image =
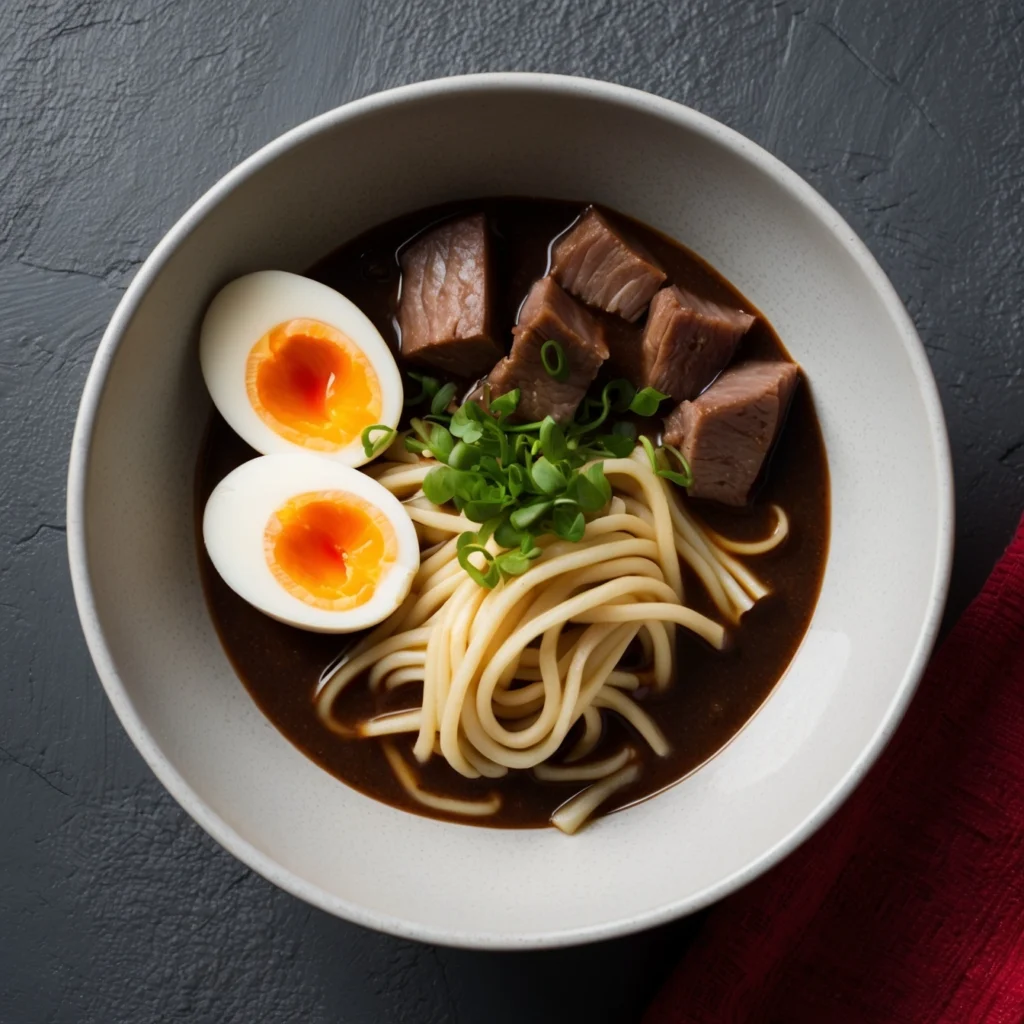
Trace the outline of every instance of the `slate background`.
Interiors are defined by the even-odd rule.
[[[736,2],[732,0],[496,0],[70,0],[3,0],[0,20],[0,1023],[153,1021],[458,1022],[631,1021],[693,930],[691,921],[602,946],[540,954],[494,955],[437,949],[383,937],[327,917],[269,886],[216,847],[162,791],[126,738],[103,696],[79,632],[67,573],[63,522],[66,457],[81,386],[102,329],[136,268],[167,228],[223,172],[281,131],[336,104],[389,86],[453,73],[508,69],[559,71],[622,82],[688,103],[754,138],[807,178],[853,224],[887,270],[921,332],[940,386],[957,467],[957,553],[947,619],[962,611],[1007,541],[1024,502],[1024,262],[1020,256],[1024,202],[1024,3],[956,0]]]

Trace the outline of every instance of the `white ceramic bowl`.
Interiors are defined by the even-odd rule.
[[[428,82],[369,97],[316,118],[276,140],[227,175],[174,226],[143,266],[114,314],[88,378],[73,444],[67,501],[70,561],[80,616],[101,679],[124,726],[160,780],[191,815],[226,848],[272,882],[322,908],[370,927],[434,942],[493,948],[555,946],[627,933],[696,910],[764,872],[816,829],[851,791],[886,742],[905,709],[932,644],[946,589],[952,541],[951,473],[944,425],[932,377],[914,328],[885,276],[850,228],[806,183],[757,146],[692,109],[619,86],[556,76],[500,74]],[[225,281],[261,267],[301,271],[345,239],[397,214],[449,199],[504,194],[592,199],[631,214],[695,248],[767,314],[811,381],[825,435],[832,477],[832,544],[820,602],[796,660],[766,705],[723,753],[675,788],[568,838],[554,830],[506,831],[442,823],[392,809],[347,788],[300,754],[259,712],[230,668],[207,615],[198,577],[192,502],[194,467],[209,404],[199,373],[196,332],[206,304]]]

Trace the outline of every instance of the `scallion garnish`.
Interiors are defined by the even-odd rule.
[[[652,387],[645,387],[637,392],[631,401],[629,407],[630,411],[640,416],[650,417],[655,415],[661,402],[669,396]]]
[[[433,377],[410,370],[406,375],[419,385],[419,390],[411,396],[407,394],[404,402],[405,406],[410,407],[426,401],[430,402],[441,387],[440,381]]]
[[[564,540],[579,541],[586,527],[586,516],[598,512],[611,499],[611,488],[603,473],[601,458],[628,454],[634,442],[622,433],[584,437],[575,424],[566,429],[550,417],[538,423],[510,426],[505,423],[518,404],[519,393],[514,391],[490,401],[487,408],[475,401],[464,402],[452,415],[439,411],[443,389],[438,389],[430,419],[412,418],[405,443],[408,450],[435,458],[438,464],[428,473],[422,485],[424,494],[434,505],[452,504],[482,529],[462,535],[459,560],[466,572],[481,586],[494,586],[502,577],[520,575],[540,553],[533,537],[552,534]],[[493,535],[497,546],[507,549],[496,553],[487,549],[487,540]]]
[[[468,532],[460,535],[457,547],[457,557],[460,565],[467,574],[480,586],[490,589],[497,585],[501,578],[501,573],[494,555],[483,545],[475,541],[476,535]],[[481,568],[471,560],[473,555],[478,555],[483,559],[485,568]]]
[[[553,339],[549,339],[542,344],[540,354],[543,366],[548,375],[557,381],[563,382],[569,378],[569,366],[567,356],[561,343]]]
[[[396,435],[395,429],[383,424],[375,424],[367,427],[361,432],[361,440],[366,458],[373,458],[389,447]]]
[[[535,423],[509,424],[522,396],[517,389],[493,398],[487,390],[480,401],[470,400],[449,413],[456,386],[411,373],[430,402],[429,414],[412,418],[405,444],[409,451],[433,457],[438,463],[423,480],[423,494],[435,505],[452,504],[481,529],[459,535],[459,563],[480,586],[493,587],[505,577],[521,575],[541,553],[533,538],[548,535],[575,542],[583,538],[588,517],[599,513],[613,497],[603,470],[603,459],[628,457],[637,442],[637,429],[631,421],[617,419],[621,414],[654,415],[665,395],[653,388],[638,389],[622,378],[605,383],[599,396],[586,396],[571,423],[561,424],[549,416]],[[656,474],[684,486],[691,480],[685,460],[677,449],[656,452],[648,439],[640,437]],[[561,344],[552,340],[541,347],[545,370],[556,378],[568,365]],[[671,457],[678,463],[678,469],[664,461]]]
[[[663,443],[662,450],[674,457],[680,468],[679,472],[666,469],[660,470],[660,475],[682,487],[687,488],[693,485],[693,476],[691,468],[686,458],[677,447]]]
[[[437,390],[431,399],[430,410],[432,416],[440,416],[447,412],[450,405],[455,396],[457,389],[456,385],[452,382],[448,382]]]
[[[646,452],[651,467],[655,474],[685,488],[691,486],[693,482],[692,471],[687,461],[679,449],[670,445],[665,445],[655,449],[650,440],[646,436],[640,435],[640,442]],[[669,453],[673,456],[680,467],[680,471],[672,470],[664,464]]]

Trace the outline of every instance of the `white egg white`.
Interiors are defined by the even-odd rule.
[[[306,453],[263,455],[239,466],[218,484],[207,501],[203,521],[203,535],[206,548],[217,572],[238,595],[271,618],[311,631],[329,633],[351,632],[379,623],[398,608],[407,595],[420,563],[419,546],[414,526],[400,502],[386,489],[368,475],[334,461]],[[351,493],[376,507],[385,515],[394,530],[398,552],[394,564],[383,572],[369,601],[358,607],[342,611],[316,608],[287,591],[275,577],[264,554],[264,535],[270,517],[288,501],[303,493],[328,490]]]
[[[401,377],[396,363],[383,338],[365,314],[349,299],[325,285],[302,276],[281,271],[260,271],[238,278],[224,287],[213,300],[202,323],[200,338],[200,362],[206,385],[217,409],[230,426],[253,448],[264,454],[308,451],[274,431],[251,406],[246,387],[246,364],[252,348],[268,331],[288,320],[302,318],[318,320],[342,332],[363,351],[377,375],[380,384],[382,407],[379,422],[393,428],[397,427],[404,400]],[[359,437],[350,444],[333,451],[317,451],[319,455],[355,467],[368,461]]]

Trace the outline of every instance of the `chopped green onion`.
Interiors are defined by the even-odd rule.
[[[542,456],[534,464],[532,474],[532,481],[542,493],[549,495],[557,494],[564,490],[568,482],[560,470],[546,456]]]
[[[686,488],[692,485],[692,477],[666,469],[659,469],[657,475],[670,481],[681,487]]]
[[[430,410],[432,415],[439,416],[447,412],[449,406],[456,395],[457,389],[456,385],[452,382],[448,382],[435,393],[431,400]]]
[[[629,404],[629,410],[637,415],[648,417],[655,415],[661,402],[669,396],[652,387],[645,387],[636,393]]]
[[[567,492],[571,497],[573,503],[578,508],[590,512],[598,511],[605,503],[601,494],[586,477],[581,474],[574,477],[571,481]]]
[[[430,437],[430,426],[426,421],[415,417],[410,420],[410,428],[424,444],[428,444]]]
[[[479,463],[481,451],[478,447],[461,440],[455,443],[447,459],[448,465],[460,470],[470,470]]]
[[[547,458],[554,461],[564,458],[567,452],[567,445],[565,435],[561,428],[553,418],[549,416],[542,421],[539,434],[541,449]]]
[[[604,474],[602,463],[595,463],[573,478],[573,495],[576,501],[584,511],[595,512],[604,507],[611,499],[611,487]]]
[[[604,390],[608,395],[613,412],[620,413],[628,410],[636,394],[636,389],[629,381],[623,378],[616,378],[607,384]]]
[[[476,401],[466,401],[453,416],[449,428],[453,435],[468,443],[472,443],[479,440],[484,434],[484,420],[486,416],[481,406]]]
[[[569,378],[569,366],[565,351],[561,343],[553,339],[549,339],[542,344],[540,352],[541,360],[543,366],[548,375],[557,381],[562,382]]]
[[[673,456],[681,468],[681,472],[677,472],[667,469],[660,470],[660,475],[685,488],[693,486],[693,476],[691,467],[683,454],[677,447],[667,444],[663,444],[663,450]]]
[[[429,400],[429,413],[411,419],[405,446],[409,451],[434,458],[437,463],[424,478],[423,493],[432,504],[452,506],[480,528],[459,535],[459,563],[480,586],[494,587],[504,578],[521,575],[542,552],[534,537],[553,536],[576,543],[584,536],[588,516],[599,514],[610,502],[613,491],[604,473],[603,459],[628,457],[638,437],[633,423],[613,420],[626,410],[644,415],[656,410],[663,396],[651,387],[638,392],[627,380],[615,379],[603,385],[599,395],[585,395],[571,423],[562,426],[551,415],[537,422],[511,425],[506,422],[518,407],[522,396],[518,388],[490,400],[488,388],[450,413],[457,391],[455,384],[416,374],[408,375],[422,386],[416,401]],[[685,461],[678,451],[656,451],[647,438],[640,438],[655,473],[678,484],[690,479]],[[563,345],[552,340],[541,346],[545,370],[555,378],[569,369]],[[395,431],[377,424],[363,434],[364,447],[377,453],[391,443]],[[484,547],[492,536],[501,550],[495,555]],[[664,461],[671,457],[678,467]]]
[[[482,422],[482,426],[485,434],[490,434],[491,438],[497,443],[498,447],[497,452],[494,454],[501,465],[509,464],[509,444],[507,436],[502,426],[491,417],[487,417]]]
[[[624,379],[616,378],[604,386],[600,400],[589,400],[580,406],[586,405],[588,409],[596,403],[600,411],[594,420],[577,421],[574,425],[575,431],[581,436],[594,431],[605,422],[610,413],[627,411],[636,393],[632,385]]]
[[[584,516],[575,505],[556,507],[553,514],[554,533],[562,539],[574,542],[578,542],[583,537],[586,525]]]
[[[495,530],[493,535],[496,542],[504,548],[512,548],[520,546],[528,535],[523,531],[517,530],[511,523],[510,519],[506,517],[501,520]]]
[[[504,505],[502,501],[482,499],[472,499],[464,503],[461,510],[466,517],[475,523],[483,523],[497,516],[503,511]]]
[[[391,445],[397,433],[395,429],[383,424],[375,424],[367,427],[362,431],[361,440],[367,458],[374,458]],[[381,435],[374,440],[374,434]]]
[[[539,557],[542,553],[541,549],[537,547],[531,534],[526,533],[520,545],[520,550],[523,555],[531,560]]]
[[[492,589],[500,582],[501,574],[493,556],[484,545],[476,542],[476,535],[465,533],[459,536],[460,542],[464,536],[472,539],[468,542],[457,546],[457,557],[460,565],[467,574],[479,585],[488,589]],[[475,554],[482,556],[486,564],[486,569],[482,570],[471,561],[471,556]]]
[[[624,458],[629,456],[635,446],[635,440],[620,434],[600,435],[596,440],[595,447],[601,448],[601,454],[606,454],[616,458]]]
[[[440,383],[436,378],[408,370],[407,376],[419,384],[419,391],[413,396],[406,396],[404,404],[408,407],[419,404],[426,400],[432,400],[434,396],[440,387]]]
[[[527,477],[523,468],[517,463],[513,462],[508,468],[507,473],[507,484],[510,495],[514,498],[518,498],[522,494],[527,482]]]
[[[540,522],[553,506],[553,502],[549,500],[541,500],[519,508],[512,512],[510,518],[511,525],[517,530],[523,530]]]
[[[511,551],[499,555],[494,561],[501,573],[512,576],[522,575],[529,569],[532,559],[517,551]]]
[[[500,420],[510,415],[516,410],[521,397],[521,390],[517,388],[508,392],[489,401],[489,408],[492,414],[498,416]]]
[[[654,447],[649,439],[646,435],[640,435],[639,439],[642,446],[648,457],[651,469],[656,473],[659,468],[655,453]]]
[[[538,431],[543,421],[534,421],[536,422],[508,426],[504,426],[504,430],[511,434],[528,434]]]
[[[451,434],[444,426],[437,424],[432,424],[429,434],[428,446],[431,452],[438,461],[444,462],[449,458],[455,443]]]
[[[685,488],[692,486],[693,478],[691,469],[687,461],[680,451],[673,446],[664,446],[656,450],[647,437],[641,434],[640,441],[648,457],[652,469],[656,475]],[[659,453],[671,453],[676,459],[683,471],[677,472],[662,465],[658,457]]]
[[[422,488],[425,496],[435,505],[445,505],[454,498],[454,483],[451,470],[446,466],[440,465],[430,470],[423,481]]]

